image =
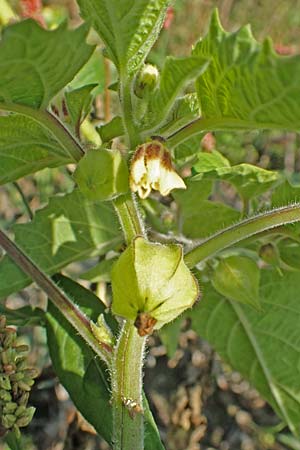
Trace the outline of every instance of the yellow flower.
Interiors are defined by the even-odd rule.
[[[144,199],[149,196],[152,189],[159,191],[161,195],[166,196],[174,189],[185,189],[186,185],[180,176],[177,174],[172,165],[171,156],[166,147],[158,140],[154,140],[154,141],[140,145],[136,150],[131,162],[130,175],[130,187],[133,192],[137,192],[140,198]]]

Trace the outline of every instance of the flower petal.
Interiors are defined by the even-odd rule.
[[[172,189],[186,189],[186,186],[183,180],[173,169],[171,170],[170,170],[163,167],[161,169],[160,181],[159,190],[161,194],[161,195],[166,196],[169,194]]]

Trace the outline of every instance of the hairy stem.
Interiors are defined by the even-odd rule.
[[[144,419],[142,409],[142,380],[143,354],[146,339],[139,336],[133,322],[125,319],[113,355],[112,390],[113,420],[113,450],[144,450]],[[113,202],[128,246],[136,235],[145,235],[145,230],[133,194],[131,193],[118,197]],[[129,149],[134,149],[140,142],[140,135],[134,124],[131,93],[131,80],[120,73],[120,99],[122,110],[123,125],[126,132]]]
[[[172,148],[176,146],[195,135],[205,132],[211,131],[234,130],[244,130],[267,129],[278,129],[283,128],[280,126],[273,123],[263,123],[253,122],[246,120],[231,118],[212,119],[198,118],[175,132],[168,136],[163,136],[166,140],[168,147]],[[290,130],[295,132],[295,125],[291,125]],[[288,126],[284,128],[289,129]]]
[[[142,450],[144,447],[144,420],[142,408],[142,373],[143,357],[146,338],[139,336],[135,327],[131,321],[125,321],[114,352],[112,379],[113,425],[113,434],[114,450]]]
[[[54,282],[51,278],[46,275],[43,271],[39,269],[33,261],[12,241],[8,237],[4,232],[0,230],[0,244],[12,260],[47,294],[49,298],[64,316],[73,326],[79,334],[101,359],[105,361],[109,366],[111,358],[111,353],[112,349],[106,344],[100,344],[93,335],[90,328],[90,321],[82,312]]]
[[[191,268],[200,262],[215,255],[218,252],[236,243],[252,236],[270,229],[295,222],[300,221],[300,204],[294,204],[289,206],[278,208],[271,211],[254,216],[217,233],[208,238],[185,255],[185,263]]]
[[[132,80],[125,75],[120,74],[120,90],[119,92],[122,111],[122,118],[125,132],[127,136],[128,144],[130,150],[134,150],[134,149],[140,142],[140,137],[139,132],[134,123],[133,116],[134,116],[133,112],[132,103],[132,95],[131,90]]]
[[[133,194],[126,194],[116,198],[113,202],[116,211],[118,215],[119,221],[121,225],[127,245],[131,242],[134,237],[138,235],[145,235],[144,225],[140,216],[136,205],[134,199]]]
[[[77,139],[72,135],[58,118],[49,112],[45,110],[38,110],[28,107],[24,105],[0,103],[0,110],[3,110],[17,113],[29,117],[37,122],[42,126],[48,130],[62,146],[66,151],[69,155],[73,161],[79,161],[82,157],[84,155],[84,151]]]

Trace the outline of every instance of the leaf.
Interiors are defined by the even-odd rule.
[[[165,13],[169,0],[78,0],[82,17],[92,25],[105,43],[109,56],[115,64],[119,70],[131,72],[137,71],[138,68],[144,60],[154,43],[158,35],[163,22]]]
[[[251,259],[244,256],[235,255],[221,258],[218,265],[214,270],[211,281],[217,292],[229,299],[243,303],[254,307],[260,309],[259,289],[260,271],[256,263]]]
[[[117,257],[112,257],[114,258],[106,259],[101,261],[97,264],[87,271],[80,275],[80,278],[83,279],[88,280],[92,282],[110,282],[111,280],[111,272],[113,264],[117,261]]]
[[[166,123],[163,128],[160,132],[162,134],[164,133],[168,135],[182,127],[186,124],[199,117],[200,113],[200,109],[199,104],[196,93],[190,93],[176,99],[172,108],[166,120]]]
[[[0,305],[0,314],[6,316],[7,320],[10,325],[21,326],[27,326],[44,325],[44,312],[42,309],[38,308],[33,309],[31,306],[25,306],[20,308],[14,309],[8,308],[1,304]]]
[[[230,167],[230,163],[229,162],[220,152],[214,150],[210,153],[206,152],[200,152],[197,156],[198,160],[196,164],[193,165],[193,168],[196,172],[201,173],[213,171],[213,170],[226,167]]]
[[[219,202],[214,202],[206,199],[210,195],[212,188],[212,184],[211,180],[197,180],[193,176],[190,180],[186,180],[187,190],[178,192],[173,194],[180,208],[182,232],[189,238],[199,238],[206,237],[223,228],[237,221],[240,217],[240,213],[236,210]]]
[[[129,178],[127,164],[120,151],[116,149],[112,150],[103,148],[98,149],[90,149],[78,163],[74,176],[80,190],[85,196],[91,200],[110,200],[121,194],[128,192],[129,188],[128,180]]]
[[[174,152],[175,157],[176,161],[180,161],[181,162],[185,160],[194,156],[195,157],[201,150],[201,140],[202,136],[197,135],[192,137],[186,140],[180,144],[175,147]]]
[[[69,393],[75,405],[84,416],[109,443],[112,432],[112,414],[109,406],[110,396],[107,369],[103,363],[97,358],[93,352],[54,305],[49,301],[47,316],[47,338],[50,354],[54,369],[62,383]],[[100,314],[104,314],[106,320],[105,308],[99,299],[91,292],[68,278],[56,275],[55,280],[76,303],[89,318],[95,322]]]
[[[169,56],[165,61],[160,78],[159,86],[152,95],[149,107],[149,122],[146,126],[153,127],[158,126],[166,117],[173,105],[179,93],[187,84],[189,82],[205,71],[209,63],[209,59],[196,56],[177,58]]]
[[[279,175],[277,172],[263,169],[253,165],[245,163],[230,167],[221,166],[210,172],[206,171],[204,175],[198,178],[218,179],[226,181],[233,184],[243,199],[249,199],[262,194],[272,187],[279,179]],[[201,162],[194,166],[194,170],[202,172]],[[195,179],[197,179],[196,175]]]
[[[186,191],[179,191],[173,194],[180,208],[182,232],[189,238],[201,238],[209,236],[215,232],[237,221],[240,217],[240,213],[236,210],[222,203],[206,200],[210,195],[212,188],[212,181],[207,179],[203,180],[194,177],[185,180],[187,187]]]
[[[273,191],[272,196],[272,206],[277,207],[289,204],[289,203],[298,202],[300,201],[300,186],[298,185],[293,185],[288,182],[290,181],[285,180],[277,186],[276,187]]]
[[[95,84],[89,84],[65,93],[67,107],[71,118],[72,123],[77,131],[78,134],[79,128],[81,124],[90,112],[93,97],[91,94],[92,90],[98,85]]]
[[[73,90],[81,88],[87,85],[96,84],[97,86],[93,92],[95,96],[103,92],[105,83],[104,64],[104,60],[102,50],[98,48],[96,48],[92,55],[80,70],[75,76],[68,86]]]
[[[55,167],[69,163],[73,161],[53,135],[35,121],[27,117],[15,114],[13,115],[0,117],[0,156],[1,160],[0,169],[0,184],[4,184],[47,167]]]
[[[115,116],[111,121],[101,126],[96,129],[99,134],[101,139],[103,143],[105,143],[109,142],[116,137],[121,136],[124,134],[124,129],[122,119],[120,116]]]
[[[300,428],[299,358],[300,340],[300,328],[299,324],[300,304],[299,299],[300,281],[298,273],[288,272],[282,276],[275,270],[262,270],[260,294],[262,309],[257,311],[250,307],[233,301],[226,300],[207,285],[203,287],[204,297],[192,313],[194,330],[211,344],[224,360],[231,364],[233,369],[240,372],[261,394],[270,403],[277,413],[288,425],[294,434],[298,435]]]
[[[217,11],[212,16],[209,32],[195,47],[193,54],[205,58],[210,58],[211,62],[207,69],[198,79],[196,84],[199,102],[204,119],[212,119],[212,124],[218,122],[218,129],[284,128],[292,130],[299,130],[300,116],[300,108],[298,100],[300,93],[299,77],[300,73],[300,56],[285,57],[276,55],[268,40],[261,45],[254,39],[248,26],[232,33],[225,32],[220,23]]]
[[[279,241],[280,242],[276,245],[279,251],[280,259],[286,264],[292,268],[296,270],[300,270],[300,243],[298,239],[298,242],[292,239],[287,238]]]
[[[118,225],[111,204],[89,201],[75,189],[73,192],[64,196],[57,196],[52,198],[47,206],[37,212],[34,219],[31,223],[14,225],[15,241],[20,247],[42,270],[51,275],[72,262],[85,259],[91,256],[104,254],[110,249],[116,248],[122,240]],[[1,281],[0,286],[0,299],[25,287],[30,284],[30,280],[7,255],[0,262]]]
[[[74,331],[72,327],[53,305],[49,304],[47,328],[47,335],[50,354],[54,368],[60,380],[69,393],[76,406],[84,416],[95,428],[98,433],[110,443],[112,436],[112,413],[110,403],[110,392],[107,368],[97,359],[92,351]],[[106,320],[116,332],[117,322],[109,315],[105,313],[105,307],[94,294],[68,278],[61,276],[56,276],[56,280],[86,314],[90,318],[95,322],[100,313],[104,314]],[[164,450],[155,424],[145,397],[144,396],[145,424],[145,450]]]
[[[0,102],[7,104],[14,103],[28,106],[34,108],[46,108],[50,100],[65,86],[71,81],[79,70],[87,61],[95,48],[85,43],[88,28],[84,25],[72,31],[66,29],[66,23],[53,31],[47,31],[43,29],[33,20],[26,20],[8,27],[4,30],[0,46]]]

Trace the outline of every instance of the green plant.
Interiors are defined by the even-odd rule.
[[[278,57],[267,39],[262,45],[254,40],[248,26],[234,33],[224,32],[215,11],[207,35],[195,45],[192,55],[182,58],[166,57],[161,73],[144,63],[159,34],[168,4],[168,0],[138,0],[134,2],[111,0],[77,0],[86,24],[72,31],[62,25],[53,31],[45,31],[30,19],[4,28],[0,48],[0,109],[8,113],[0,117],[1,184],[8,183],[44,168],[75,164],[74,179],[77,185],[72,192],[53,197],[47,206],[35,214],[31,222],[14,226],[15,243],[1,230],[0,244],[7,253],[0,262],[0,296],[4,297],[21,289],[35,281],[50,298],[46,313],[26,308],[22,312],[1,307],[11,324],[42,323],[46,326],[50,355],[57,374],[79,410],[115,450],[164,449],[142,389],[142,365],[147,336],[171,321],[180,320],[182,312],[191,317],[193,328],[211,343],[223,358],[252,382],[296,436],[300,430],[299,382],[297,371],[299,348],[299,233],[300,209],[299,188],[291,185],[283,174],[244,163],[233,165],[217,151],[200,152],[200,139],[206,131],[275,129],[297,130],[300,122],[299,94],[300,56]],[[81,125],[90,112],[97,90],[97,83],[85,82],[83,74],[96,48],[85,43],[90,23],[106,45],[105,54],[117,68],[118,80],[111,88],[118,91],[120,114],[98,129],[103,144],[91,149],[81,137]],[[56,273],[73,261],[81,261],[92,256],[101,256],[101,262],[80,277],[92,280],[103,280],[112,284],[112,306],[108,311],[95,295],[73,280]],[[229,183],[240,209],[211,197],[225,182]],[[64,123],[48,110],[53,101],[59,105],[63,94]],[[174,169],[175,163],[179,172],[188,170],[191,175],[183,180]],[[79,71],[80,86],[69,85]],[[114,258],[105,257],[111,249],[115,251]],[[285,364],[273,355],[285,355]],[[181,96],[191,82],[190,93]],[[204,298],[191,309],[200,295]]]

